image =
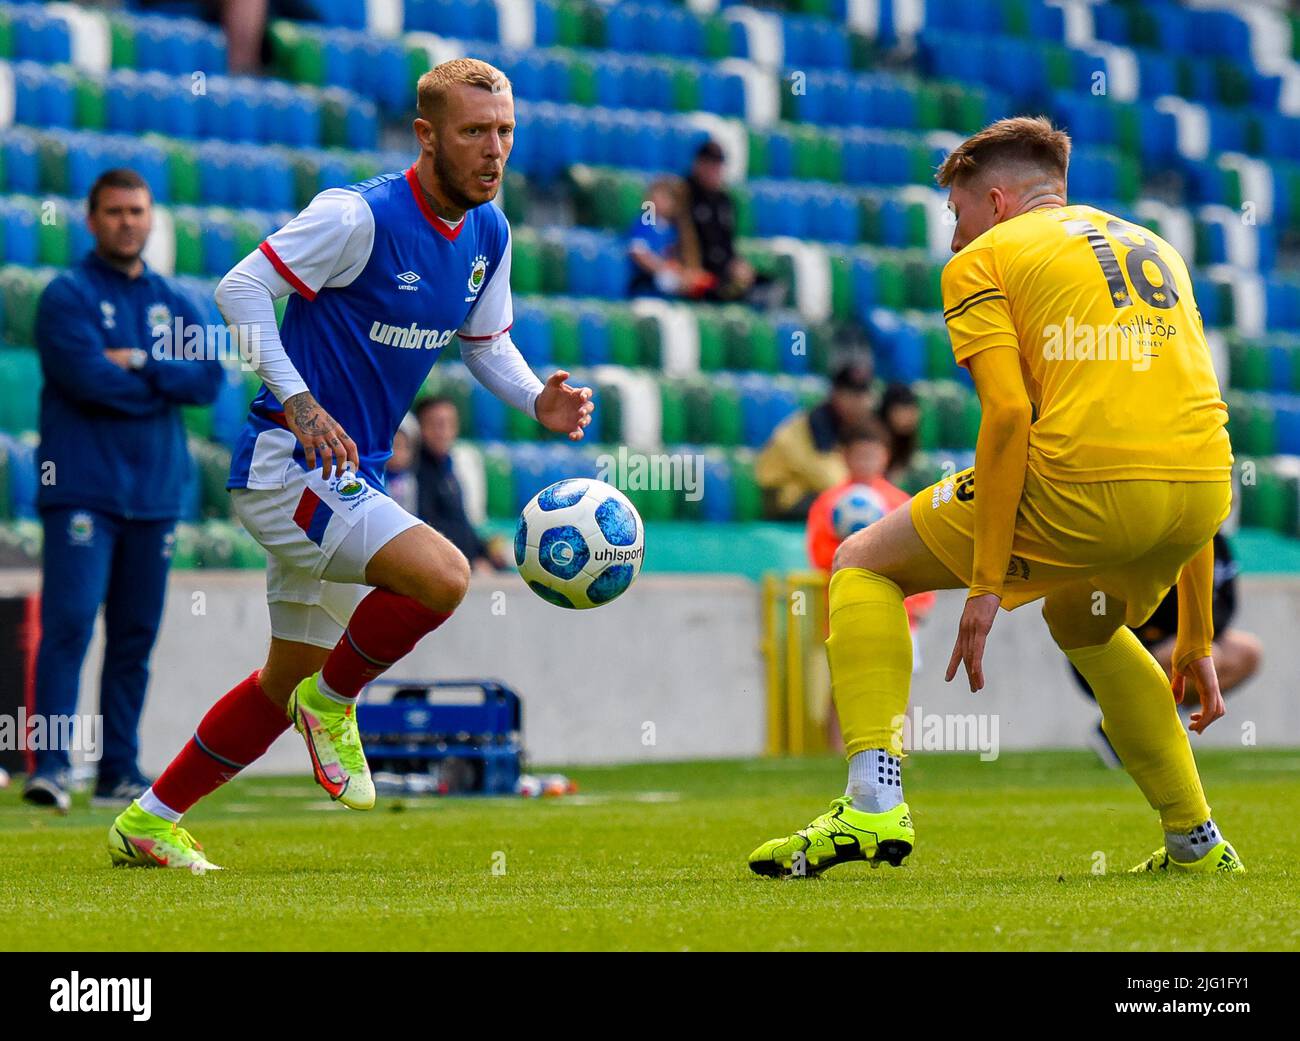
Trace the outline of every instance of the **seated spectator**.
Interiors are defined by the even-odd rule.
[[[700,268],[698,241],[688,221],[683,227],[685,208],[685,186],[677,177],[663,177],[651,182],[645,199],[648,204],[633,223],[628,234],[628,249],[633,271],[628,295],[653,295],[699,297],[716,283],[715,279]]]
[[[414,408],[419,430],[420,448],[415,468],[417,491],[417,515],[459,548],[476,571],[500,570],[508,566],[500,541],[489,545],[482,540],[472,525],[466,513],[462,488],[454,470],[451,452],[459,433],[459,415],[455,404],[450,398],[435,396],[423,400]]]
[[[419,438],[419,422],[409,412],[393,438],[392,453],[385,467],[385,482],[388,495],[410,514],[418,515],[418,490],[414,467],[415,444]]]
[[[757,273],[751,264],[737,253],[735,247],[735,207],[731,196],[724,185],[724,152],[717,142],[709,139],[699,147],[686,181],[690,210],[690,222],[699,244],[701,267],[715,279],[715,284],[703,294],[705,299],[720,301],[742,300],[762,306],[779,306],[784,296],[784,287]]]
[[[887,470],[889,480],[897,484],[903,483],[903,477],[910,466],[917,446],[917,436],[920,418],[920,408],[918,400],[910,386],[900,383],[892,383],[886,388],[878,412],[879,417],[884,424],[889,436],[889,460]]]
[[[804,520],[813,501],[820,493],[844,480],[847,472],[840,446],[850,433],[861,427],[872,414],[872,369],[866,358],[848,360],[838,365],[833,375],[831,391],[826,400],[809,411],[794,414],[778,426],[756,460],[755,476],[764,496],[764,512],[769,519]]]

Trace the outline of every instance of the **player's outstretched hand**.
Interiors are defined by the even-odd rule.
[[[329,479],[332,471],[340,478],[348,467],[355,473],[359,471],[359,455],[355,443],[342,427],[324,410],[309,392],[301,392],[284,402],[286,423],[302,445],[309,470],[315,468],[318,454],[321,460],[323,478]]]
[[[1001,601],[997,595],[989,593],[968,598],[960,621],[958,634],[945,677],[947,682],[951,682],[956,675],[959,664],[964,663],[971,692],[977,692],[984,687],[984,675],[982,669],[982,658],[987,637],[994,621]]]
[[[537,419],[545,428],[554,432],[567,433],[571,441],[583,440],[585,428],[590,424],[594,405],[591,401],[592,389],[584,387],[578,388],[565,385],[570,373],[560,370],[553,373],[547,381],[536,402]]]
[[[1207,656],[1190,661],[1182,672],[1175,674],[1172,680],[1172,690],[1176,703],[1181,704],[1185,693],[1186,680],[1190,676],[1198,693],[1201,707],[1199,712],[1192,712],[1189,729],[1197,733],[1203,733],[1207,727],[1227,712],[1217,678],[1217,673],[1212,657]]]

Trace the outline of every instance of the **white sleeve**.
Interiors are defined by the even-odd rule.
[[[246,359],[281,404],[291,397],[309,389],[288,357],[279,336],[274,304],[275,299],[289,294],[293,288],[274,268],[269,259],[261,251],[254,251],[229,272],[216,287],[215,300],[225,320],[237,337],[241,360]]]
[[[513,323],[513,307],[510,286],[511,264],[511,236],[508,228],[506,244],[496,270],[488,273],[488,282],[481,292],[477,301],[458,333],[462,341],[489,341],[509,331]]]
[[[374,219],[367,202],[356,192],[332,188],[317,195],[303,211],[264,241],[221,280],[215,294],[216,303],[238,338],[241,357],[246,359],[281,404],[296,394],[309,390],[285,352],[276,323],[274,300],[295,291],[310,301],[322,287],[348,286],[364,270],[374,244]]]
[[[498,336],[487,340],[467,341],[462,338],[461,347],[462,360],[475,378],[486,388],[507,404],[536,419],[536,401],[544,385],[525,361],[506,331]]]
[[[312,300],[321,288],[348,286],[364,270],[373,247],[375,232],[373,213],[364,198],[356,192],[334,187],[318,194],[307,207],[283,227],[268,237],[259,248],[290,287],[308,300]]]

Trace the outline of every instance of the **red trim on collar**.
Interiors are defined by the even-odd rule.
[[[406,172],[406,178],[418,207],[429,224],[449,241],[455,241],[465,224],[464,218],[454,227],[434,213],[427,203],[422,189],[419,183],[415,163]]]
[[[309,301],[313,301],[318,294],[300,280],[286,264],[282,261],[268,241],[263,240],[259,245],[259,249],[267,258],[278,273],[303,297]]]

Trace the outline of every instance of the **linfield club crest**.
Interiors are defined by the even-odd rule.
[[[481,289],[485,281],[488,262],[486,257],[481,254],[476,257],[469,276],[467,285],[470,293],[476,296]]]
[[[94,539],[94,518],[89,512],[77,511],[70,515],[67,535],[71,545],[89,545]]]
[[[152,333],[160,327],[165,328],[171,325],[173,316],[167,304],[162,302],[156,302],[150,305],[146,313],[146,322]]]

